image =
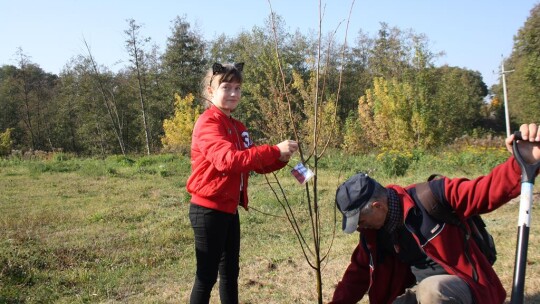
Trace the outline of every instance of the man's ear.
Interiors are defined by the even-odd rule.
[[[211,86],[207,86],[207,91],[210,97],[211,96],[213,95],[213,88]]]
[[[384,211],[384,210],[388,210],[388,203],[384,199],[380,199],[382,200],[374,201],[372,207],[372,208],[376,209],[380,209]]]
[[[387,200],[386,202],[383,198],[382,200],[379,200],[372,202],[372,208],[388,208]]]

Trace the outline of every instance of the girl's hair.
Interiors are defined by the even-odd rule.
[[[244,63],[224,64],[214,63],[212,67],[208,70],[201,83],[201,95],[204,102],[205,108],[209,108],[211,105],[211,97],[208,92],[207,87],[211,86],[218,87],[221,83],[225,82],[236,83],[243,83],[243,78],[242,74]]]

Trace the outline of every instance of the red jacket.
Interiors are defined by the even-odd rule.
[[[268,145],[254,146],[244,125],[239,121],[229,117],[216,107],[212,106],[201,115],[195,124],[192,137],[191,156],[192,173],[187,182],[187,191],[192,195],[191,202],[204,207],[235,214],[240,201],[247,210],[248,200],[247,196],[249,172],[254,170],[258,173],[268,173],[282,168],[287,164],[279,160],[280,152],[278,147]],[[240,198],[241,189],[243,194]]]
[[[361,235],[365,242],[360,242],[352,254],[351,261],[342,279],[338,284],[334,293],[332,303],[357,303],[367,291],[371,303],[392,303],[395,298],[403,293],[405,289],[416,282],[408,264],[401,263],[394,255],[386,258],[381,262],[377,260],[376,230],[361,230]],[[445,224],[436,234],[423,245],[423,249],[427,255],[442,266],[450,274],[457,275],[467,283],[470,288],[476,303],[504,303],[506,293],[495,271],[473,241],[469,241],[471,264],[464,255],[465,250],[463,231],[457,226]],[[451,206],[462,219],[472,215],[486,213],[494,210],[520,194],[520,179],[521,171],[515,159],[511,156],[506,162],[496,167],[487,175],[471,180],[462,178],[456,179],[444,179],[444,196]],[[404,188],[392,184],[389,188],[396,190],[400,199],[403,204],[404,222],[409,231],[419,231],[418,227],[413,227],[407,221],[409,213],[413,208],[417,208],[412,198],[406,190],[415,185]],[[478,280],[473,279],[473,268],[477,270]],[[419,236],[413,233],[416,242],[420,245]]]

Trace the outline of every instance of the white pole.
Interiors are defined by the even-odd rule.
[[[509,73],[514,71],[515,70],[505,71],[504,68],[504,60],[503,58],[501,65],[501,70],[503,86],[504,107],[505,109],[505,117],[506,127],[507,137],[509,137],[511,133],[510,130],[510,123],[508,106],[507,93],[505,75],[505,73]]]

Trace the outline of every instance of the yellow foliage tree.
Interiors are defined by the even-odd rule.
[[[194,96],[190,93],[184,98],[177,94],[175,94],[175,107],[174,116],[170,119],[165,119],[163,123],[164,135],[161,139],[164,150],[170,152],[184,152],[189,151],[193,129],[195,123],[201,112],[201,106],[194,106]]]
[[[341,147],[346,152],[354,154],[365,152],[369,152],[372,147],[370,142],[366,141],[362,134],[364,134],[362,126],[359,122],[358,116],[354,115],[350,115],[345,121],[344,127],[342,132],[343,134],[343,141]]]
[[[0,156],[5,156],[10,154],[11,152],[12,147],[13,143],[11,136],[12,128],[9,128],[5,130],[5,132],[0,133]]]
[[[420,114],[415,112],[414,100],[415,99],[411,85],[394,80],[387,81],[383,78],[374,78],[374,89],[367,90],[366,95],[361,97],[359,101],[359,117],[366,139],[370,141],[374,146],[391,149],[402,149],[413,148],[417,142],[415,136],[423,127]]]
[[[293,71],[293,80],[292,87],[303,101],[302,110],[304,118],[302,123],[298,123],[303,143],[311,149],[316,145],[323,147],[328,144],[331,147],[337,147],[342,140],[339,128],[341,122],[336,114],[336,106],[335,96],[324,96],[324,98],[319,97],[318,104],[318,110],[316,114],[312,109],[314,109],[315,91],[316,90],[315,83],[316,78],[313,72],[308,82],[304,81],[299,73]]]

